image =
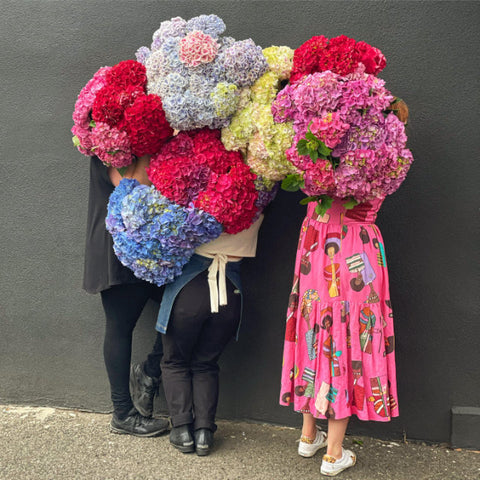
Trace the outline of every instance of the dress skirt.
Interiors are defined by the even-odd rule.
[[[361,420],[387,421],[399,415],[396,384],[394,328],[389,291],[388,273],[383,240],[380,232],[374,221],[383,200],[379,199],[346,210],[340,200],[336,200],[324,216],[315,215],[315,203],[310,203],[300,233],[293,283],[288,306],[282,370],[280,405],[293,404],[294,410],[304,413],[310,413],[316,417],[342,419],[354,414]]]

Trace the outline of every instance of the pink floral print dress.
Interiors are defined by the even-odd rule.
[[[336,200],[324,216],[315,215],[315,203],[310,203],[300,233],[293,284],[288,305],[281,384],[280,405],[292,405],[297,412],[311,413],[318,418],[345,418],[354,414],[361,420],[387,421],[398,415],[394,346],[394,333],[385,250],[381,233],[374,223],[383,199],[360,204],[347,211],[340,200]]]

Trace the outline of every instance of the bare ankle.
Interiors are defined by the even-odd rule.
[[[315,440],[316,436],[316,430],[312,431],[310,430],[306,430],[302,429],[302,439],[307,439],[313,441]]]
[[[342,445],[334,445],[332,446],[328,445],[326,454],[333,457],[337,459],[337,460],[342,458],[343,452],[343,450]]]

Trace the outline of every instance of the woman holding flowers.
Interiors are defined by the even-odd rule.
[[[111,390],[111,397],[114,409],[111,425],[112,432],[146,437],[159,435],[168,429],[168,421],[144,416],[134,407],[129,389],[129,378],[133,331],[137,321],[145,305],[150,298],[157,302],[161,301],[162,289],[152,284],[135,277],[130,269],[123,266],[114,254],[112,237],[105,228],[108,198],[123,177],[112,167],[107,169],[97,157],[91,157],[90,178],[83,288],[90,293],[100,293],[106,319],[104,343],[104,358]],[[156,386],[151,379],[160,376],[160,361],[162,353],[161,335],[158,334],[152,353],[148,357],[144,367],[150,382],[147,387],[153,391]],[[148,164],[148,155],[131,164],[124,175],[143,183],[150,183],[144,169]]]
[[[104,344],[104,357],[109,380],[114,411],[111,426],[113,432],[142,436],[155,436],[167,430],[168,422],[164,419],[147,418],[134,408],[129,390],[129,378],[133,329],[148,299],[160,300],[162,290],[154,285],[138,278],[122,264],[114,253],[112,236],[106,230],[105,220],[109,198],[124,176],[137,184],[150,184],[146,171],[150,157],[173,132],[166,120],[159,97],[147,94],[146,87],[147,81],[145,67],[136,61],[128,60],[111,67],[100,68],[79,94],[73,115],[74,125],[72,129],[74,144],[81,153],[90,157],[90,178],[84,277],[83,288],[90,293],[100,293],[106,318],[106,326]],[[160,375],[159,363],[162,351],[160,334],[154,348],[145,365],[151,380],[149,388],[155,389],[156,385],[152,378]]]
[[[343,36],[329,40],[321,36],[311,39],[295,51],[290,84],[278,94],[272,109],[277,122],[292,122],[296,137],[286,155],[298,171],[284,180],[284,187],[291,190],[301,188],[307,195],[307,213],[301,228],[296,261],[293,287],[288,308],[283,360],[280,403],[285,406],[293,403],[295,410],[303,414],[303,429],[297,453],[308,458],[324,447],[328,447],[320,468],[323,475],[333,476],[356,464],[356,455],[342,446],[350,416],[355,415],[362,420],[387,421],[398,415],[393,323],[386,261],[378,262],[378,245],[384,245],[381,235],[374,222],[384,198],[395,191],[403,181],[412,161],[411,153],[405,146],[404,124],[407,119],[407,108],[384,88],[384,82],[375,76],[385,65],[385,60],[379,49]],[[306,294],[315,299],[306,318],[302,300]],[[328,436],[316,426],[316,418],[328,419]],[[318,248],[310,249],[312,235],[318,239]],[[304,268],[307,251],[310,268]]]

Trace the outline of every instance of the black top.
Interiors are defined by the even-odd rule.
[[[113,251],[113,241],[105,226],[105,222],[109,197],[115,188],[109,177],[107,169],[97,157],[92,157],[90,167],[89,197],[87,223],[85,257],[83,289],[90,293],[97,293],[114,285],[142,282],[136,278],[131,270],[122,265]]]

